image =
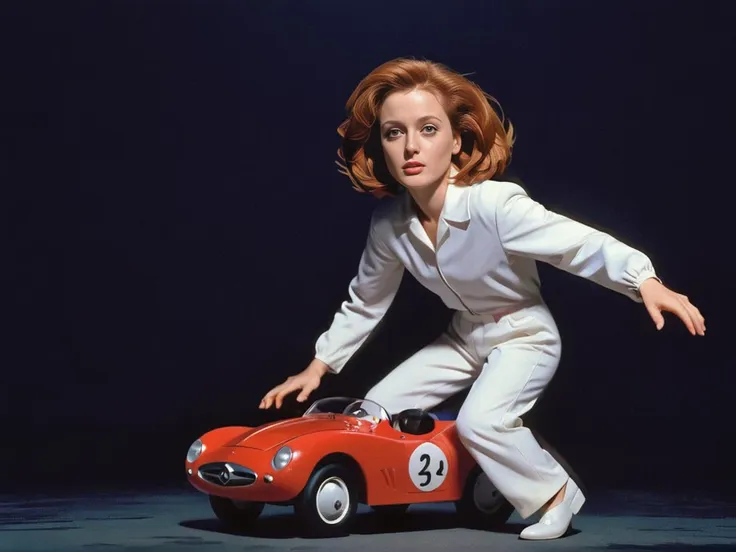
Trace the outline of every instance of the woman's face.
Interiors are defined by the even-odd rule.
[[[401,185],[410,190],[416,190],[436,187],[444,182],[448,176],[453,154],[459,153],[461,145],[460,136],[453,134],[450,121],[442,106],[433,94],[424,90],[416,89],[409,91],[395,92],[386,97],[379,113],[381,140],[385,159],[389,172]]]

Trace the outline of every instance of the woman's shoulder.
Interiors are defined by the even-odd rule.
[[[473,193],[478,197],[482,197],[489,200],[501,200],[516,194],[521,194],[526,195],[527,193],[522,183],[511,180],[492,180],[488,179],[471,185],[470,187]]]
[[[486,180],[471,185],[469,192],[469,205],[471,216],[475,215],[487,217],[494,217],[498,209],[515,197],[528,196],[526,191],[522,184],[516,182],[511,180]]]
[[[371,213],[368,231],[370,235],[385,243],[389,243],[393,240],[397,233],[397,228],[405,218],[405,198],[400,195],[398,196],[388,196],[378,199]]]

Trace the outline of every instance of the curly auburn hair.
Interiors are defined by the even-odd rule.
[[[437,62],[404,58],[397,58],[378,66],[361,81],[348,99],[346,106],[349,115],[336,129],[343,140],[338,151],[340,173],[349,177],[356,191],[370,193],[377,197],[397,195],[402,187],[389,172],[384,159],[380,137],[378,114],[385,98],[393,92],[423,89],[433,93],[444,107],[453,128],[461,137],[461,151],[452,157],[452,162],[459,170],[454,179],[454,183],[464,185],[488,179],[504,171],[510,162],[514,136],[513,126],[509,123],[508,130],[504,128],[503,120],[493,109],[489,102],[499,103],[466,77]]]

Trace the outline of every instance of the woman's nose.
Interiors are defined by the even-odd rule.
[[[416,140],[414,138],[408,137],[406,143],[405,148],[407,153],[409,154],[413,154],[417,152],[418,148],[416,144]]]

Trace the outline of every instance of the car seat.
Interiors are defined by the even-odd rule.
[[[393,417],[392,427],[398,431],[409,434],[416,435],[428,434],[434,430],[436,417],[425,410],[416,408],[412,408],[404,410]]]

